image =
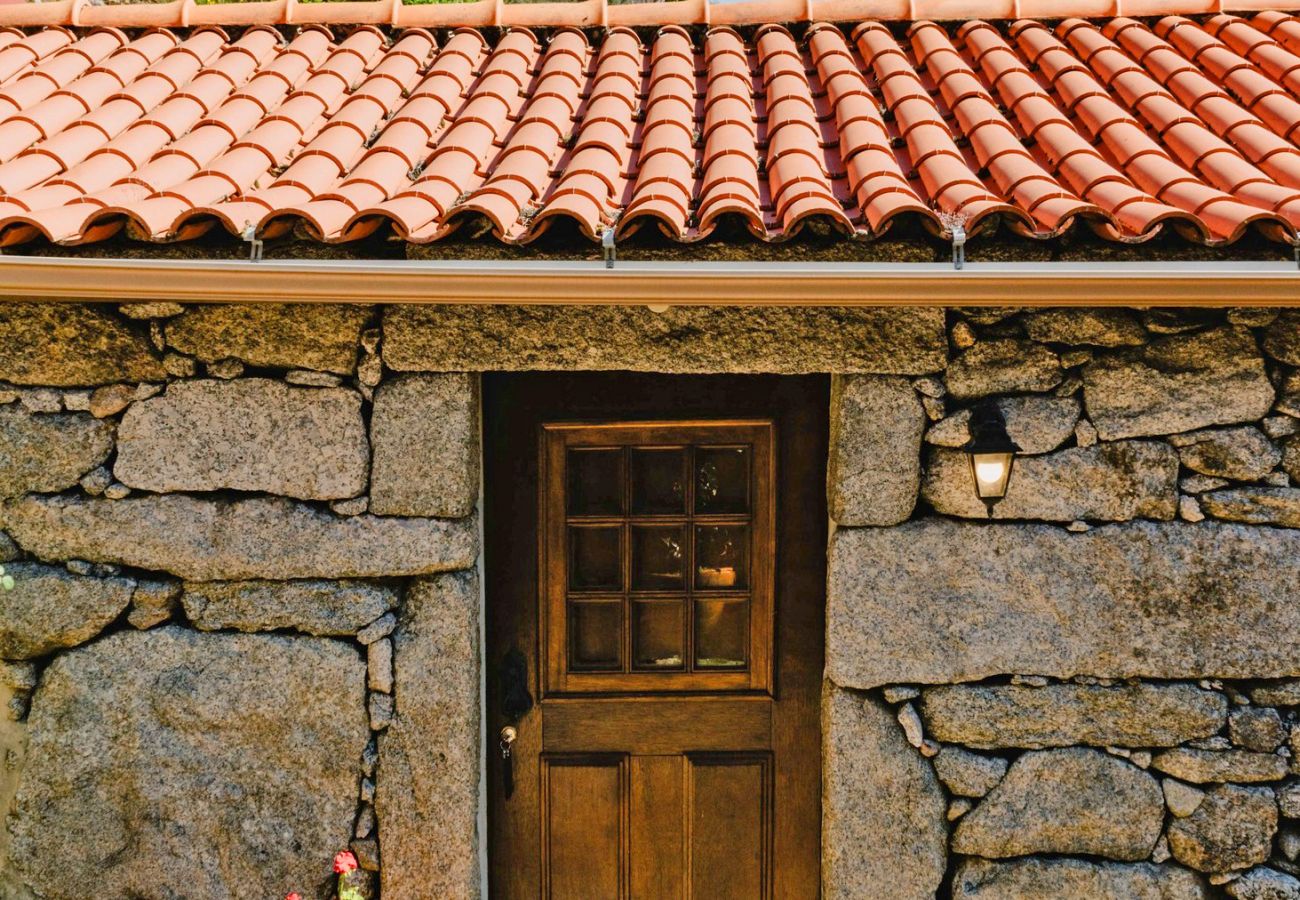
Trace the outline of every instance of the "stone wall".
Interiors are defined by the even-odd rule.
[[[472,897],[479,891],[477,819],[479,775],[478,378],[456,373],[394,374],[382,364],[382,310],[367,307],[182,307],[158,304],[142,306],[0,305],[0,557],[17,585],[0,596],[0,784],[0,898],[236,897],[332,897],[330,863],[336,852],[351,846],[368,875],[367,894],[389,898]]]
[[[647,309],[0,304],[0,559],[18,583],[0,604],[0,898],[328,896],[329,857],[350,844],[384,899],[479,896],[478,372],[497,369],[835,372],[829,490],[832,513],[824,723],[824,894],[829,898],[1300,898],[1300,641],[1300,313],[1233,311]],[[994,396],[1024,453],[992,522],[975,497],[962,447],[973,405]]]
[[[830,547],[825,712],[824,893],[827,898],[1098,898],[1275,900],[1300,897],[1300,641],[1300,422],[1300,313],[1260,311],[986,310],[949,310],[947,366],[911,380],[868,375],[842,377],[834,393],[831,504],[837,527]],[[994,397],[1021,448],[1007,496],[987,519],[963,453],[972,406]]]

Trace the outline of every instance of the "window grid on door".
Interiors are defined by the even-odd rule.
[[[550,686],[565,689],[725,689],[763,687],[769,684],[767,642],[771,624],[771,423],[748,423],[650,426],[572,426],[549,437],[558,443],[544,455],[550,468],[546,550],[550,560],[543,580],[556,596],[546,603]]]
[[[566,521],[568,581],[568,670],[594,672],[743,670],[748,666],[749,562],[751,555],[752,446],[746,444],[725,445],[632,445],[614,448],[582,446],[569,447],[566,460]],[[614,485],[592,484],[594,478],[610,478]]]

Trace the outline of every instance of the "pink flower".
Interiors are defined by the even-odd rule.
[[[291,892],[285,896],[285,900],[303,900],[302,895],[297,892]]]
[[[333,871],[337,874],[345,874],[355,870],[359,867],[356,859],[352,852],[345,850],[338,853],[335,857],[333,863]]]

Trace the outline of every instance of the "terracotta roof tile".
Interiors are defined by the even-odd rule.
[[[543,32],[514,28],[494,41],[474,28],[455,29],[442,40],[422,29],[303,27],[287,39],[270,27],[121,30],[110,28],[0,29],[0,247],[36,241],[93,242],[121,233],[140,241],[184,241],[215,230],[274,238],[294,231],[323,242],[350,242],[380,233],[423,244],[469,228],[508,243],[527,243],[561,222],[596,241],[610,227],[622,238],[651,227],[683,243],[703,239],[729,218],[767,242],[789,238],[813,222],[849,236],[876,237],[907,216],[941,235],[960,222],[969,233],[998,222],[1025,236],[1045,238],[1084,226],[1116,241],[1145,241],[1167,226],[1195,241],[1226,244],[1254,228],[1273,240],[1291,241],[1300,229],[1300,19],[1262,11],[1249,17],[1082,20],[910,24],[904,32],[873,21],[848,29],[822,23],[797,36],[780,25],[760,26],[748,40],[725,26],[697,35],[671,24],[644,38],[621,26],[595,37],[570,27]]]

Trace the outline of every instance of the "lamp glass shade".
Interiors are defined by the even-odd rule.
[[[983,500],[996,500],[1005,496],[1014,460],[1014,451],[971,452],[970,459],[978,497]]]

